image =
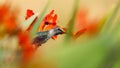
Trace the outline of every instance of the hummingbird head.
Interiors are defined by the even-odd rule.
[[[49,31],[50,36],[54,36],[65,33],[63,30],[58,27],[56,27],[52,29]]]

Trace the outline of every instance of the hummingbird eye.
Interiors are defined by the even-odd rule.
[[[57,28],[57,30],[61,31],[61,29]]]

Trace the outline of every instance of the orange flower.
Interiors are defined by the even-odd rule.
[[[53,10],[48,14],[47,14],[43,20],[40,25],[39,31],[42,31],[49,30],[57,26],[56,23],[57,18],[57,14],[54,14],[54,10]],[[57,37],[58,36],[53,36],[52,39],[56,39]]]
[[[26,61],[30,59],[30,56],[31,58],[35,51],[35,46],[32,46],[31,41],[30,37],[29,39],[29,34],[21,30],[23,29],[19,28],[15,28],[20,26],[16,24],[18,24],[17,20],[18,16],[17,12],[18,13],[17,9],[10,9],[11,5],[10,5],[6,3],[2,6],[0,6],[0,26],[3,26],[5,31],[3,32],[5,32],[4,35],[6,35],[6,34],[10,36],[11,37],[12,37],[11,34],[17,37],[18,42],[19,40],[19,44],[21,47],[21,51],[23,52],[21,52],[23,57],[20,57],[23,59],[22,62],[23,60]],[[27,15],[30,16],[30,14]]]
[[[46,15],[42,22],[41,21],[40,28],[39,28],[39,31],[49,30],[53,28],[56,26],[57,15],[56,14],[55,15],[53,15],[54,14],[54,10],[51,11],[48,15]],[[53,16],[52,16],[53,15]]]
[[[85,32],[87,29],[87,18],[86,20],[87,15],[87,11],[85,10],[80,10],[76,13],[76,17],[74,22],[73,33],[72,32],[73,36],[74,40],[75,39]]]
[[[20,32],[18,35],[18,39],[21,46],[23,53],[22,51],[23,55],[22,53],[23,57],[22,59],[24,61],[22,62],[26,61],[30,60],[30,59],[34,53],[36,49],[31,43],[31,41],[29,37],[29,34],[27,33]]]
[[[34,15],[34,14],[33,10],[29,9],[27,9],[25,20],[26,18],[26,20],[33,15]]]
[[[4,26],[6,30],[6,32],[10,33],[10,34],[14,32],[17,25],[16,22],[17,22],[16,17],[17,19],[17,14],[16,13],[17,11],[12,12],[10,9],[10,5],[6,4],[2,5],[4,6],[0,6],[0,24]]]
[[[76,13],[76,17],[74,23],[72,35],[73,39],[77,39],[80,35],[86,33],[84,32],[88,32],[90,34],[95,34],[98,30],[98,20],[94,19],[95,20],[90,20],[86,17],[88,17],[88,11],[85,9],[81,9]],[[70,24],[69,22],[68,26]],[[66,28],[66,30],[67,30],[67,29]]]
[[[54,10],[53,10],[48,14],[46,15],[40,24],[38,31],[44,31],[49,30],[55,27],[57,27],[56,22],[57,18],[57,14],[54,14]],[[27,19],[33,15],[34,15],[34,12],[32,10],[28,9],[26,14],[26,18],[24,19]],[[36,18],[28,28],[27,31],[29,31],[35,22],[37,18]],[[52,39],[56,39],[57,37],[58,36],[53,36]]]
[[[87,26],[87,33],[90,35],[96,35],[98,33],[99,29],[99,20],[95,19],[91,21],[90,21]]]

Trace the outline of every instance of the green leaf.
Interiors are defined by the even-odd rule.
[[[86,43],[80,44],[82,43],[74,44],[76,43],[70,44],[68,45],[75,45],[67,48],[65,48],[61,49],[61,50],[60,54],[58,51],[58,58],[59,56],[58,62],[59,68],[99,68],[99,66],[102,62],[106,56],[108,52],[108,50],[110,47],[106,45],[110,45],[109,44],[106,40],[108,38],[101,38],[103,39],[97,38],[97,40],[93,39],[95,40]],[[107,42],[104,42],[105,41]]]
[[[119,37],[120,39],[120,31],[119,33],[120,29],[120,17],[119,17],[113,29],[110,34],[110,35],[112,39],[118,41],[116,40],[120,40]]]
[[[101,32],[101,34],[104,34],[109,32],[111,27],[112,27],[112,24],[114,21],[118,11],[119,11],[120,7],[120,0],[119,1],[117,5],[116,5],[115,9],[111,15],[108,19],[103,28]]]
[[[108,13],[104,15],[100,21],[98,26],[100,30],[104,27],[103,26],[106,22],[109,16],[111,16],[111,15],[113,11],[113,9],[111,9]]]

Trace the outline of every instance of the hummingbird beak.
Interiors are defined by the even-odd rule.
[[[62,29],[63,28],[59,29],[58,30],[60,34],[64,34],[66,32]]]
[[[59,28],[58,28],[55,35],[64,34],[65,33],[63,29]]]

